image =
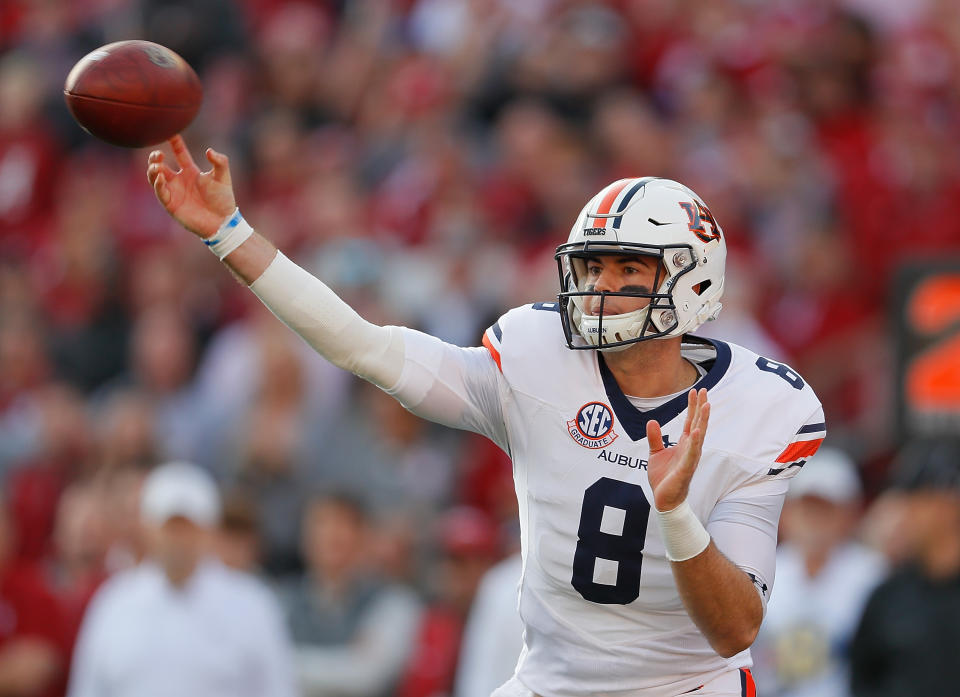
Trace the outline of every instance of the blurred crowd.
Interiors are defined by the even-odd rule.
[[[136,564],[149,550],[140,523],[140,490],[151,469],[172,459],[195,463],[216,480],[223,509],[212,535],[221,560],[270,582],[286,610],[306,695],[483,695],[492,673],[473,654],[460,647],[475,594],[490,569],[488,608],[515,588],[517,517],[509,460],[478,436],[445,431],[416,419],[383,393],[329,366],[279,323],[158,206],[145,178],[146,153],[99,144],[70,119],[60,91],[69,68],[86,53],[107,42],[140,37],[174,48],[198,71],[205,89],[202,111],[184,135],[197,157],[207,145],[229,154],[243,215],[300,264],[316,273],[372,322],[410,325],[460,345],[477,345],[483,329],[508,307],[556,296],[554,253],[586,199],[614,178],[654,174],[682,180],[708,200],[731,248],[723,315],[702,333],[735,341],[795,367],[814,386],[824,405],[832,444],[857,463],[845,486],[857,519],[835,526],[851,536],[864,506],[882,492],[899,446],[893,423],[892,283],[901,264],[960,253],[960,11],[953,0],[8,0],[0,1],[0,472],[4,502],[0,533],[0,598],[28,609],[37,630],[16,641],[0,608],[0,681],[12,669],[10,695],[64,695],[71,651],[88,602],[104,579]],[[862,558],[863,584],[845,607],[849,634],[872,584],[911,552],[893,531],[904,512],[881,496],[865,521],[877,558]]]

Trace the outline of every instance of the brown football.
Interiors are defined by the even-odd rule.
[[[72,69],[67,77],[64,88],[65,100],[72,115],[83,128],[93,135],[111,144],[134,148],[157,144],[180,132],[188,126],[196,115],[202,102],[202,86],[194,70],[178,54],[163,46],[140,39],[112,43],[98,48],[81,59]]]

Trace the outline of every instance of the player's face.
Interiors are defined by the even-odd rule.
[[[653,292],[659,260],[653,257],[638,255],[626,255],[620,257],[612,255],[591,257],[586,260],[586,275],[584,279],[585,290],[601,292],[626,292],[649,293]],[[607,296],[603,303],[603,315],[625,314],[642,308],[649,304],[649,298],[636,298],[620,296]],[[586,314],[595,316],[600,314],[601,297],[586,297],[584,304]]]

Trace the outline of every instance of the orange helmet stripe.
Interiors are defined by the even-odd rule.
[[[615,200],[628,184],[634,180],[631,179],[625,179],[613,183],[608,189],[601,201],[595,215],[604,215],[609,214]],[[594,227],[601,227],[606,228],[609,218],[599,218],[594,221]]]

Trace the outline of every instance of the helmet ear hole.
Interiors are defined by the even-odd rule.
[[[694,292],[699,296],[704,294],[703,293],[711,287],[712,281],[708,279],[696,284],[693,288]]]

